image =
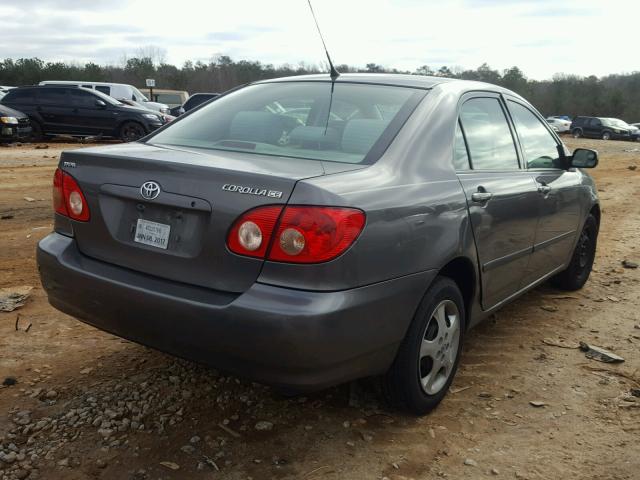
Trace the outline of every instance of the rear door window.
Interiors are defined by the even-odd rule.
[[[110,95],[111,89],[109,86],[95,86],[95,90],[99,91],[107,95]]]
[[[509,100],[508,104],[520,143],[527,168],[561,168],[561,162],[558,148],[558,144],[552,135],[533,112],[521,104]]]
[[[40,104],[47,105],[64,106],[68,105],[67,89],[63,88],[56,88],[46,87],[39,90],[39,94],[38,103]]]
[[[490,98],[473,98],[465,102],[461,108],[460,119],[465,134],[473,168],[480,170],[512,170],[519,169],[518,156],[506,116],[500,102],[497,98]]]

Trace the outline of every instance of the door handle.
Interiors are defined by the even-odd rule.
[[[542,194],[546,195],[551,191],[551,187],[545,184],[539,184],[538,188],[538,192]]]
[[[479,192],[474,192],[472,195],[472,201],[476,203],[484,203],[491,199],[493,195],[492,193],[484,191],[477,191]]]

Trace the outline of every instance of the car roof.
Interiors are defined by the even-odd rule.
[[[403,74],[383,74],[361,73],[346,73],[341,75],[334,81],[337,83],[362,83],[386,85],[402,86],[426,89],[430,89],[439,84],[447,82],[462,81],[441,77],[437,77]],[[263,80],[254,83],[291,82],[308,81],[320,81],[324,82],[332,80],[328,74],[313,74],[309,75],[302,75]]]
[[[477,81],[465,80],[442,77],[402,74],[366,73],[346,73],[340,75],[334,82],[339,83],[355,83],[381,85],[408,87],[429,90],[437,86],[445,84],[449,92],[454,92],[461,94],[470,91],[484,91],[508,94],[526,102],[524,98],[512,91],[497,85]],[[302,75],[263,80],[255,82],[256,84],[286,82],[331,82],[329,74],[314,74],[312,75]]]

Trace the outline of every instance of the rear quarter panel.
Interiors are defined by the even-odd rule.
[[[465,195],[452,166],[452,144],[457,117],[456,110],[459,93],[439,85],[425,97],[382,157],[373,165],[360,170],[308,179],[297,183],[288,204],[328,205],[356,207],[366,212],[366,225],[361,235],[347,252],[333,261],[312,265],[300,265],[272,262],[265,262],[259,281],[271,284],[310,290],[342,290],[375,283],[423,271],[439,269],[455,257],[462,256],[470,258],[477,265],[475,247],[470,226]]]

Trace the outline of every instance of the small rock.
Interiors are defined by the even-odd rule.
[[[19,469],[14,472],[14,475],[17,480],[22,480],[26,479],[29,475],[30,474],[29,470],[23,469]]]
[[[268,421],[260,421],[255,424],[255,430],[262,431],[269,431],[273,429],[273,423]]]
[[[491,471],[490,471],[492,475],[499,475],[500,472],[499,471],[497,468],[492,468]]]
[[[629,165],[628,168],[629,170],[634,171],[638,168],[637,167],[636,165]]]
[[[80,374],[88,374],[92,372],[93,370],[93,368],[91,367],[87,367],[80,371]]]
[[[54,390],[50,390],[46,393],[45,397],[48,399],[55,399],[58,395],[58,393]]]
[[[26,197],[23,197],[25,201],[30,202],[35,202],[36,200],[37,199],[28,196],[24,196]]]
[[[190,442],[192,444],[196,444],[200,442],[201,440],[201,439],[198,435],[191,437]]]
[[[2,385],[5,386],[12,386],[18,383],[16,378],[14,377],[6,377],[3,381]]]
[[[69,458],[65,458],[57,462],[57,465],[63,467],[68,467],[69,465]]]
[[[181,447],[181,451],[187,454],[191,454],[195,453],[196,448],[191,445],[185,445]]]
[[[36,149],[48,149],[49,147],[49,145],[45,144],[39,144],[34,147]]]
[[[160,465],[171,470],[179,470],[180,468],[181,467],[177,464],[173,462],[165,461],[161,462],[160,461]]]
[[[580,350],[584,352],[586,357],[590,359],[596,360],[605,363],[619,363],[624,362],[624,358],[621,357],[605,349],[596,346],[590,345],[584,342],[580,342]]]
[[[624,268],[631,269],[637,269],[638,267],[638,263],[631,261],[625,259],[625,260],[622,261],[622,265]]]
[[[484,398],[491,398],[492,396],[492,394],[488,392],[480,392],[478,395],[479,397]]]
[[[539,408],[547,406],[547,404],[543,401],[537,400],[533,400],[529,402],[530,405],[534,407]]]
[[[543,310],[550,312],[556,312],[558,311],[558,307],[551,305],[542,305],[540,308]]]
[[[463,463],[465,464],[463,465],[477,467],[478,465],[478,463],[474,460],[470,458],[466,458]]]
[[[104,460],[99,458],[99,459],[96,460],[96,466],[101,469],[106,468],[107,464],[108,463]]]

